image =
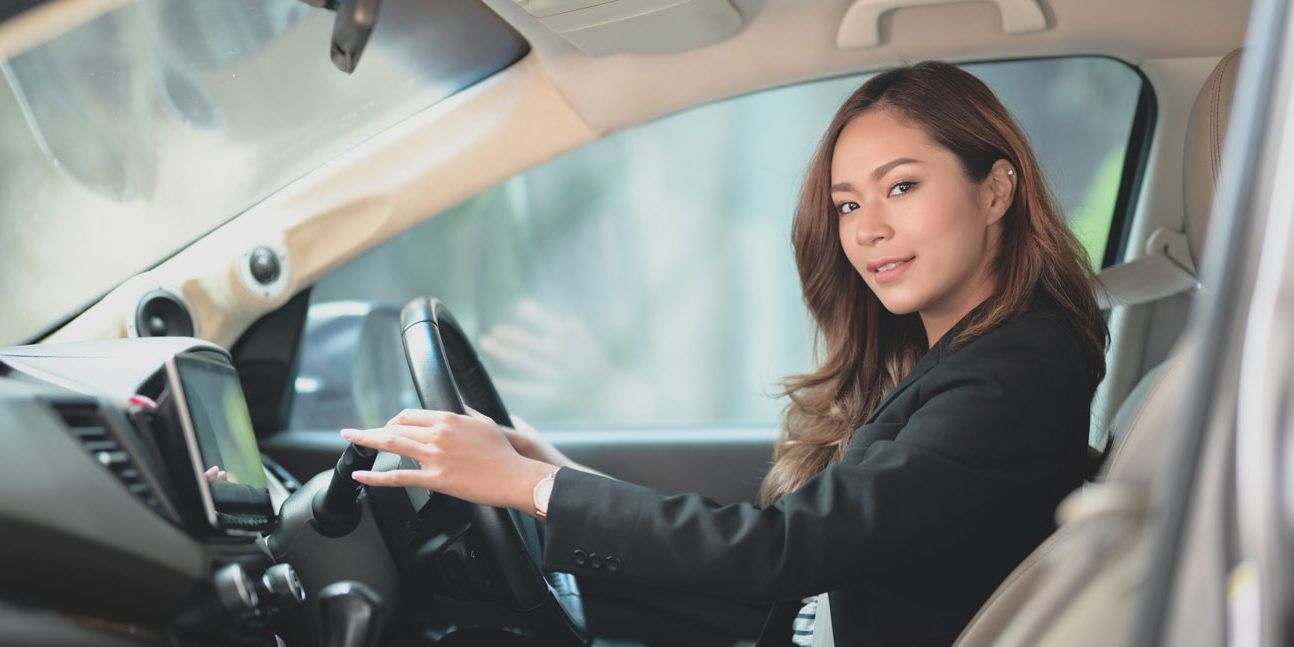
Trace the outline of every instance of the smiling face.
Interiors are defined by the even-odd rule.
[[[931,345],[959,319],[994,292],[994,281],[989,268],[1002,217],[1010,203],[1015,181],[1013,168],[1004,160],[998,160],[982,183],[970,180],[955,154],[931,140],[922,127],[897,117],[891,109],[871,109],[847,122],[835,146],[831,162],[832,202],[837,210],[840,242],[846,256],[887,310],[895,314],[920,313]]]

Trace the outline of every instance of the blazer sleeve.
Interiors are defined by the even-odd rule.
[[[863,576],[908,568],[937,554],[973,560],[975,551],[1007,535],[1021,523],[1050,523],[1056,502],[1080,482],[1086,449],[1088,411],[1092,390],[1072,335],[1015,335],[989,333],[950,356],[916,383],[920,405],[905,423],[875,423],[859,428],[844,458],[823,470],[795,492],[764,508],[746,503],[722,505],[696,494],[669,495],[633,484],[568,469],[558,471],[549,504],[543,561],[554,570],[627,580],[754,603],[796,598],[842,586]]]

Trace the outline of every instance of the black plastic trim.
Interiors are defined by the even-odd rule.
[[[0,22],[3,22],[39,5],[43,4],[48,0],[0,0]]]
[[[231,353],[233,364],[238,372],[255,431],[259,438],[287,428],[295,391],[294,382],[297,372],[311,289],[307,288],[296,295],[281,307],[265,315],[252,324],[234,344]]]
[[[1140,77],[1142,84],[1125,154],[1122,172],[1101,268],[1109,267],[1122,261],[1126,252],[1137,201],[1140,195],[1154,137],[1154,130],[1158,117],[1158,103],[1153,86],[1139,68],[1129,66]]]

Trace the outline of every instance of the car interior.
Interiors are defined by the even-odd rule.
[[[234,60],[213,57],[195,86],[175,41],[223,28],[192,0],[53,0],[0,4],[0,58],[10,93],[1,96],[6,170],[0,202],[12,206],[43,186],[36,159],[103,199],[114,222],[96,221],[90,197],[39,198],[13,211],[36,222],[42,209],[80,211],[77,220],[3,229],[10,298],[25,315],[0,328],[0,523],[0,645],[288,644],[431,644],[523,634],[539,644],[752,644],[767,608],[543,570],[542,526],[525,516],[417,490],[364,491],[347,477],[355,468],[396,469],[405,458],[346,445],[338,428],[377,425],[404,407],[476,409],[507,425],[512,413],[531,421],[572,459],[618,478],[669,492],[698,492],[718,502],[754,502],[778,434],[778,400],[764,397],[756,413],[729,414],[712,373],[680,377],[746,320],[752,348],[765,336],[797,339],[791,351],[756,366],[710,362],[762,387],[813,359],[797,295],[786,243],[790,201],[771,202],[770,245],[714,254],[774,295],[728,319],[701,288],[738,289],[689,274],[671,284],[622,259],[640,238],[659,245],[640,254],[693,271],[692,226],[740,246],[756,234],[737,230],[724,199],[693,204],[675,219],[673,202],[629,207],[619,198],[685,191],[689,182],[772,185],[792,196],[825,118],[865,74],[930,58],[954,62],[997,82],[1039,149],[1077,148],[1090,128],[1114,133],[1082,172],[1053,164],[1062,204],[1102,212],[1089,249],[1111,332],[1107,374],[1092,405],[1092,480],[1057,510],[1058,530],[1008,577],[961,634],[958,645],[1132,644],[1139,592],[1150,568],[1148,508],[1182,413],[1179,394],[1192,369],[1182,338],[1193,303],[1250,16],[1250,2],[1145,0],[463,0],[384,0],[344,11],[305,0],[273,0],[220,9],[231,25],[247,10],[274,17],[275,31]],[[53,125],[72,96],[39,84],[41,73],[59,81],[76,60],[51,47],[99,30],[128,52],[158,45],[147,78],[171,104],[122,99],[140,111],[173,110],[192,132],[164,152],[102,159],[80,152],[112,138],[67,140]],[[1197,613],[1166,644],[1225,644],[1225,590],[1195,586]],[[602,333],[643,328],[660,319],[684,331],[711,324],[715,333],[672,336],[669,347],[631,337],[592,359],[574,351]],[[488,291],[516,293],[505,310],[575,341],[551,351],[509,325]],[[263,173],[252,157],[286,158],[313,147],[296,165],[263,174],[241,202],[227,202],[220,179]],[[514,212],[533,203],[588,211],[597,229],[560,228]],[[245,150],[139,175],[158,159],[203,158],[223,129],[244,128]],[[623,168],[664,168],[630,195],[579,183]],[[514,278],[540,276],[605,309],[582,322],[562,314],[561,288]],[[167,229],[130,213],[193,204],[190,224]],[[690,129],[748,118],[715,153]],[[79,229],[65,249],[23,244],[58,227]],[[239,73],[264,85],[236,91],[276,101],[223,102]],[[330,121],[313,120],[325,86],[341,89]],[[262,62],[295,50],[311,66],[276,70]],[[525,385],[506,369],[548,358]],[[581,381],[557,374],[597,363],[608,370]],[[748,321],[785,309],[787,323],[760,327]],[[1067,90],[1120,113],[1067,104]],[[370,107],[397,94],[404,106],[388,115]],[[149,191],[176,193],[180,202],[146,204]],[[152,126],[116,119],[125,136]],[[658,382],[630,374],[636,365],[661,373]],[[116,158],[125,181],[96,167]],[[623,229],[616,217],[664,223]]]

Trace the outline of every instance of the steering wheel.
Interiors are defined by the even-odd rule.
[[[451,500],[436,505],[436,514],[455,518],[438,520],[441,528],[458,526],[453,543],[466,542],[454,549],[444,538],[425,544],[418,552],[426,563],[431,552],[446,553],[449,564],[439,569],[439,579],[458,589],[462,597],[489,599],[521,614],[544,644],[589,644],[581,599],[573,575],[542,572],[542,528],[532,516],[511,510],[466,502],[436,493],[432,498]],[[444,304],[434,298],[420,297],[409,302],[400,313],[401,340],[416,392],[423,408],[465,414],[469,406],[501,425],[512,426],[511,419],[494,385],[464,332]],[[427,498],[426,491],[406,493],[410,499]]]

